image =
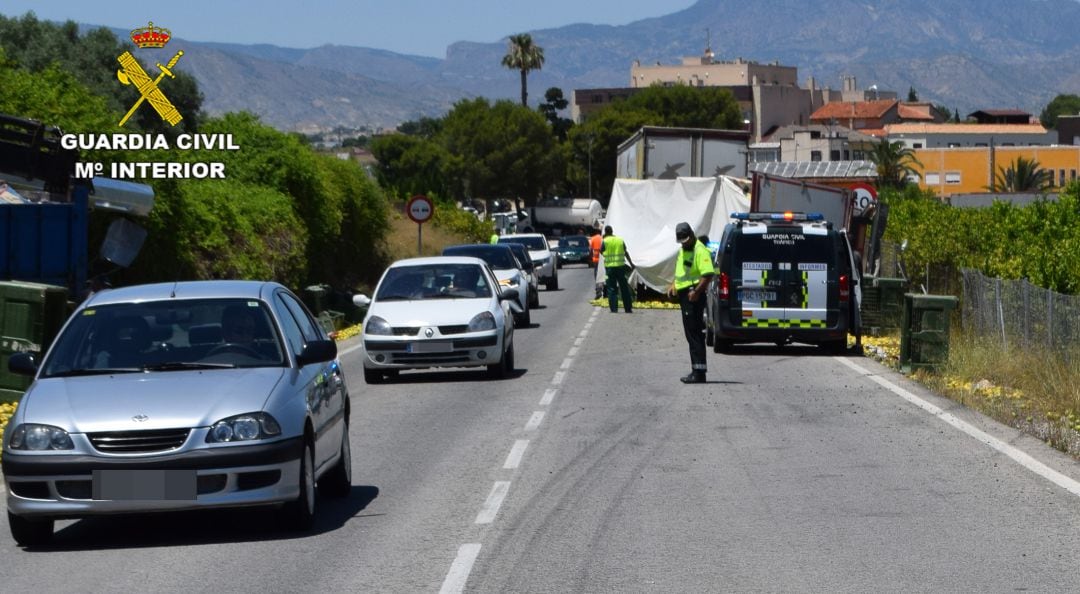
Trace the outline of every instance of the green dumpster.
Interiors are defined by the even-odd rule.
[[[30,384],[31,378],[8,372],[8,361],[11,355],[22,352],[31,352],[40,359],[59,331],[68,314],[67,300],[69,292],[64,287],[17,281],[0,281],[0,403],[15,403]]]
[[[901,320],[904,301],[904,293],[907,283],[906,279],[865,276],[862,285],[861,316],[864,331],[871,336],[878,336],[899,328]]]
[[[904,305],[901,324],[900,365],[904,373],[919,368],[931,368],[944,364],[948,358],[950,321],[951,313],[957,306],[958,300],[955,296],[918,294],[906,293],[904,297]]]

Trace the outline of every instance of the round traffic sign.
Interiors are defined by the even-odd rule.
[[[415,195],[408,201],[406,212],[410,219],[419,224],[426,222],[433,216],[434,206],[431,200],[427,197],[423,195]]]
[[[875,188],[870,184],[863,182],[858,182],[850,186],[855,198],[855,214],[860,214],[865,211],[868,207],[876,203],[878,196]]]

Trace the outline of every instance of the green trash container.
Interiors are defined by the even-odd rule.
[[[904,294],[907,284],[907,280],[903,278],[874,278],[874,284],[878,287],[879,295],[879,317],[882,328],[895,329],[900,327],[904,302]]]
[[[31,378],[10,373],[8,369],[8,361],[11,355],[22,352],[32,352],[39,360],[59,331],[68,316],[68,291],[64,287],[17,281],[0,281],[0,403],[16,403],[31,382]]]
[[[920,368],[932,368],[944,364],[948,358],[950,321],[951,313],[957,306],[958,300],[955,296],[918,294],[906,293],[904,297],[904,304],[901,326],[900,365],[902,371],[907,372]]]

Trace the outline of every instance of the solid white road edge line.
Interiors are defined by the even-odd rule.
[[[1058,472],[1050,468],[1019,449],[990,435],[910,392],[842,357],[834,358],[934,416],[1012,459],[1023,467],[1074,494],[1080,496],[1080,482]]]
[[[529,440],[516,440],[512,448],[507,457],[503,467],[505,469],[516,469],[520,464],[526,449],[529,444]]]
[[[510,481],[496,481],[481,510],[475,520],[474,524],[487,524],[493,521],[498,511],[508,492],[510,485]]]
[[[440,589],[440,594],[457,594],[463,592],[466,583],[472,568],[481,548],[481,543],[468,543],[460,546],[456,557]]]

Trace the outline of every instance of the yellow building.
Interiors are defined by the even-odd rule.
[[[953,195],[986,192],[992,183],[994,173],[1006,169],[1020,157],[1037,162],[1042,169],[1052,172],[1052,191],[1057,191],[1076,178],[1080,167],[1080,146],[1027,146],[991,147],[975,147],[916,149],[914,155],[922,165],[918,182],[921,188],[932,190],[941,198]]]

